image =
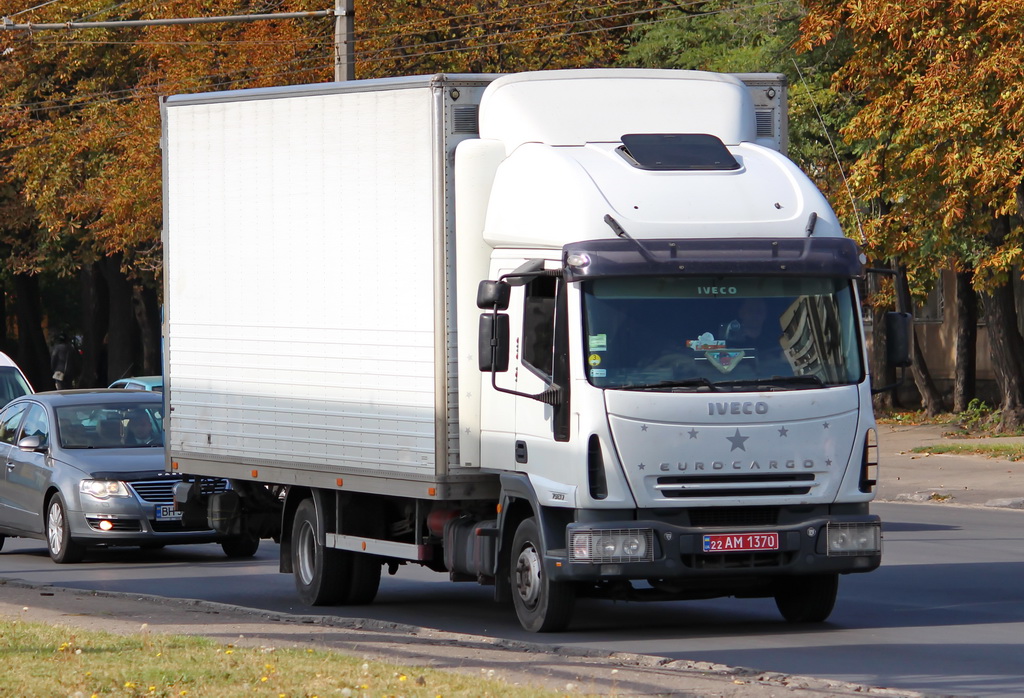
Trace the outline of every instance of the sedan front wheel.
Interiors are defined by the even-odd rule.
[[[52,496],[47,507],[46,520],[46,527],[47,545],[50,556],[55,563],[62,564],[80,562],[84,556],[85,547],[71,539],[70,526],[67,515],[67,507],[62,497],[59,493]]]

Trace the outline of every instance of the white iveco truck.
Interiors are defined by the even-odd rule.
[[[223,532],[280,540],[282,572],[292,572],[300,598],[309,605],[362,604],[375,598],[383,568],[415,562],[459,580],[493,585],[497,600],[511,599],[523,628],[554,631],[569,624],[575,598],[664,599],[771,596],[789,621],[823,621],[834,607],[839,575],[874,570],[881,562],[880,520],[868,512],[876,476],[875,428],[857,288],[863,260],[822,195],[785,155],[785,78],[651,70],[572,70],[505,75],[441,75],[174,96],[162,102],[165,197],[165,379],[169,468],[190,480],[175,493],[185,522],[207,521]],[[225,477],[232,489],[215,494],[195,483]],[[890,347],[905,344],[906,324],[894,321]]]

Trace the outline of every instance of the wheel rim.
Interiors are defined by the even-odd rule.
[[[299,577],[303,584],[308,586],[313,582],[316,559],[316,547],[313,527],[307,522],[303,522],[299,529],[296,547],[297,569]]]
[[[540,577],[540,558],[535,548],[531,545],[527,545],[519,554],[516,565],[516,584],[519,597],[528,608],[533,608],[537,603],[540,593],[541,582]]]
[[[60,554],[63,548],[64,530],[64,516],[62,508],[56,499],[50,504],[47,526],[47,537],[50,550],[55,554]]]

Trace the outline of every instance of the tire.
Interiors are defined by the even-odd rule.
[[[228,558],[238,559],[239,558],[250,558],[254,556],[258,550],[260,543],[260,538],[250,533],[244,533],[225,540],[220,543],[223,551]]]
[[[784,619],[791,623],[819,623],[825,621],[833,610],[837,596],[839,578],[838,574],[826,574],[787,579],[779,582],[780,586],[775,593],[776,604]]]
[[[67,564],[79,562],[84,558],[85,547],[71,538],[70,527],[67,515],[67,508],[63,497],[58,493],[52,496],[47,505],[45,520],[46,541],[49,554],[52,560],[59,564]]]
[[[318,542],[318,536],[322,535],[321,528],[315,505],[311,498],[302,501],[296,509],[291,536],[292,565],[296,588],[301,602],[311,606],[336,605],[348,597],[352,572],[351,555],[335,549],[327,548]]]
[[[531,632],[556,632],[565,629],[571,620],[575,599],[574,589],[567,583],[550,581],[543,568],[543,549],[537,524],[535,518],[531,517],[521,522],[515,534],[511,551],[509,570],[513,601],[517,616],[523,628]]]
[[[376,597],[379,587],[382,571],[382,564],[376,556],[364,553],[348,553],[351,557],[351,574],[348,592],[342,602],[346,605],[365,605],[371,603]],[[348,551],[335,551],[343,553]]]
[[[6,537],[7,536],[0,535],[0,550],[2,550]]]

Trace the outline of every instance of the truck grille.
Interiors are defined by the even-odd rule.
[[[173,486],[181,480],[171,478],[158,480],[131,482],[127,483],[139,498],[147,502],[158,504],[173,504]],[[202,479],[202,493],[209,494],[224,492],[227,488],[227,480],[221,479]]]
[[[684,555],[681,562],[688,568],[703,570],[721,570],[767,568],[776,568],[783,567],[791,563],[796,553],[783,551],[774,551],[739,554],[735,553],[727,554],[702,554]]]
[[[752,474],[709,476],[697,475],[679,475],[658,477],[656,487],[661,496],[667,498],[745,497],[793,495],[807,495],[815,485],[815,473],[754,473]]]
[[[779,517],[779,507],[729,507],[719,508],[713,508],[689,509],[690,525],[698,527],[727,527],[772,526],[777,525]]]

